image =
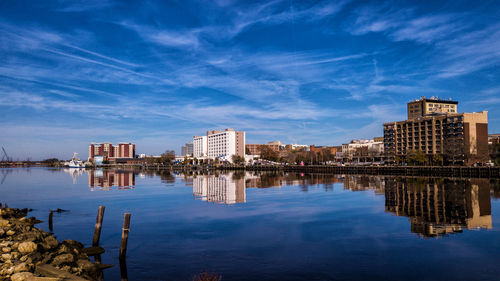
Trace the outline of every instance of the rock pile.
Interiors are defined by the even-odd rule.
[[[100,272],[99,267],[91,262],[88,257],[84,252],[84,246],[79,242],[72,240],[67,240],[60,242],[51,234],[37,228],[33,226],[40,222],[33,217],[27,218],[28,209],[1,208],[0,215],[0,280],[11,280],[15,281],[30,280],[94,280],[98,279]]]

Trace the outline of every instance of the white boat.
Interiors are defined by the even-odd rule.
[[[75,152],[73,157],[74,158],[67,162],[65,162],[65,166],[68,166],[70,168],[85,168],[83,161],[77,159],[77,153]]]

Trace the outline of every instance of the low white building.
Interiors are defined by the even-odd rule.
[[[355,156],[378,156],[383,155],[384,151],[384,143],[376,141],[369,139],[361,139],[357,140],[353,140],[348,144],[342,144],[342,153],[344,157]]]

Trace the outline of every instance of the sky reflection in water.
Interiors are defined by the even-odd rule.
[[[204,271],[218,272],[226,280],[428,280],[495,280],[500,272],[497,265],[500,260],[499,217],[499,182],[487,179],[441,179],[330,175],[233,173],[205,175],[179,175],[163,171],[142,172],[94,170],[11,169],[0,172],[0,201],[15,207],[36,209],[30,214],[46,221],[49,209],[68,209],[68,213],[54,214],[54,231],[59,240],[76,239],[90,245],[98,205],[106,206],[101,242],[106,251],[102,258],[104,263],[117,264],[114,268],[105,271],[106,280],[117,280],[120,275],[117,259],[124,211],[133,213],[127,263],[129,280],[191,280],[194,275]],[[39,226],[48,230],[47,222]]]

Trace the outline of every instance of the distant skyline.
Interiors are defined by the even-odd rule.
[[[182,145],[208,130],[230,128],[246,131],[246,143],[262,143],[277,140],[287,143],[339,145],[352,139],[382,136],[382,122],[406,120],[406,102],[422,96],[459,100],[459,112],[489,111],[489,133],[500,133],[500,1],[386,1],[377,3],[364,1],[237,1],[227,0],[205,1],[62,1],[0,1],[0,143],[14,159],[71,158],[74,151],[86,159],[90,142],[134,142],[138,153],[157,154],[172,148],[179,154]]]

